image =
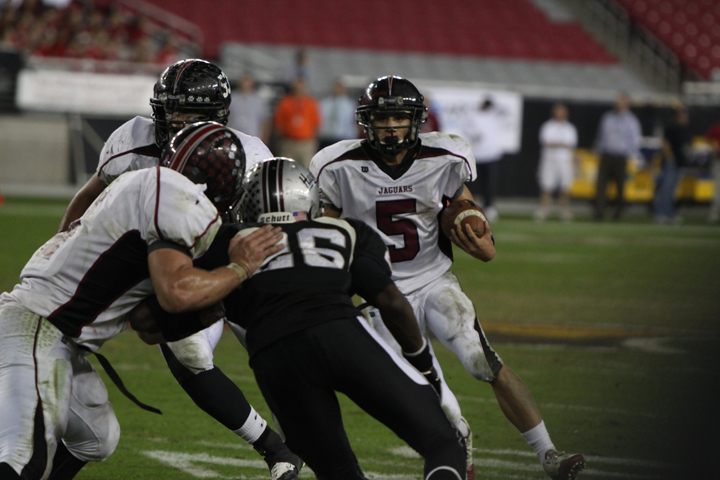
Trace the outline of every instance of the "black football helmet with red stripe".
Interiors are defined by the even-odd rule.
[[[162,148],[175,133],[188,124],[200,121],[214,121],[225,125],[228,119],[231,96],[231,91],[228,79],[219,67],[206,61],[197,59],[187,59],[175,63],[164,71],[155,85],[150,103],[153,111],[152,116],[155,127],[156,144]],[[185,120],[175,120],[176,114],[187,114]]]
[[[225,219],[234,220],[233,212],[242,192],[242,178],[245,172],[246,158],[241,141],[230,129],[216,122],[199,122],[183,128],[167,143],[161,155],[161,164],[182,174],[195,183],[206,185],[205,193]]]
[[[424,97],[412,83],[404,78],[396,76],[386,76],[377,79],[371,83],[359,99],[359,105],[356,110],[356,122],[363,127],[371,146],[383,153],[394,155],[411,148],[417,144],[420,124],[425,123],[428,115],[428,110],[424,103]],[[398,112],[407,113],[410,119],[410,126],[409,131],[403,139],[393,136],[387,141],[380,142],[376,131],[379,127],[373,126],[373,117],[381,112],[383,113]]]
[[[320,214],[319,188],[313,174],[301,163],[288,158],[280,157],[275,157],[256,164],[245,174],[242,187],[243,193],[240,203],[241,221],[249,223],[286,223],[313,218]]]

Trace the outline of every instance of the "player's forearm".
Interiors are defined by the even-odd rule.
[[[94,174],[88,181],[76,194],[68,206],[59,225],[58,232],[66,231],[69,228],[70,224],[81,217],[96,198],[100,195],[107,185]]]
[[[391,283],[384,291],[379,294],[375,300],[375,306],[379,309],[383,322],[401,347],[404,352],[415,352],[421,349],[423,345],[423,339],[411,306],[405,297],[399,291],[395,285]]]
[[[173,278],[156,287],[156,293],[160,304],[167,312],[176,313],[203,308],[217,303],[239,286],[247,275],[243,278],[236,271],[226,267],[221,267],[212,271],[208,271],[191,267],[176,273]]]
[[[68,230],[70,224],[82,216],[92,202],[92,199],[76,196],[71,201],[61,220],[60,224],[58,228],[58,232],[62,232]]]

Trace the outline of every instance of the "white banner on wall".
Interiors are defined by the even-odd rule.
[[[19,109],[52,112],[65,112],[124,116],[139,115],[150,116],[151,110],[149,103],[157,77],[142,75],[105,74],[43,70],[34,71],[25,70],[19,73],[16,101]]]
[[[468,119],[480,106],[487,98],[493,103],[499,123],[499,141],[505,153],[516,153],[520,151],[522,124],[522,95],[516,92],[505,91],[476,88],[464,88],[423,86],[420,91],[429,98],[431,106],[438,116],[442,131],[468,137],[467,126],[469,124]]]

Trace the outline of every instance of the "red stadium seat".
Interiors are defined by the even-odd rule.
[[[716,0],[618,0],[633,20],[646,28],[668,46],[678,57],[684,66],[708,79],[713,69],[720,69],[720,3]],[[713,51],[714,46],[719,47]]]

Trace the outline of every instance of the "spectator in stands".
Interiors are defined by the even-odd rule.
[[[432,103],[428,96],[426,96],[423,103],[428,109],[428,114],[426,122],[420,125],[420,133],[438,132],[442,130],[441,129],[439,119],[432,105]]]
[[[594,217],[598,221],[602,220],[606,204],[606,191],[608,180],[612,180],[616,183],[617,189],[616,210],[613,218],[618,221],[622,216],[624,204],[624,184],[628,159],[632,157],[638,158],[641,139],[641,128],[639,120],[629,109],[629,97],[624,93],[620,93],[617,98],[614,109],[605,113],[601,118],[595,145],[596,151],[600,157],[596,188],[596,193]]]
[[[163,31],[143,14],[134,15],[115,7],[92,6],[92,2],[71,2],[67,0],[39,1],[25,1],[18,6],[9,1],[2,4],[0,15],[0,47],[7,49],[19,50],[28,55],[48,57],[86,58],[98,60],[132,60],[138,62],[159,62],[163,64],[171,63],[180,57],[179,38],[171,31]]]
[[[553,194],[557,189],[558,193],[558,202],[561,208],[560,217],[567,222],[573,218],[570,209],[569,193],[573,179],[573,171],[574,149],[577,144],[577,131],[573,124],[568,121],[568,109],[563,103],[556,103],[552,109],[552,118],[542,124],[539,136],[541,147],[541,154],[538,171],[538,180],[541,192],[540,207],[534,216],[538,220],[543,221],[548,217]]]
[[[134,62],[141,63],[152,62],[154,59],[154,45],[151,37],[146,36],[138,39],[138,41],[134,43],[131,54],[130,60]]]
[[[239,92],[233,91],[233,107],[230,114],[228,125],[235,129],[259,138],[266,144],[268,143],[272,126],[271,122],[270,109],[266,100],[257,92],[254,79],[250,74],[243,74],[238,81]]]
[[[485,214],[489,222],[495,222],[499,216],[495,203],[495,197],[499,175],[500,161],[503,155],[503,149],[500,143],[500,133],[501,127],[497,110],[491,98],[486,98],[480,104],[479,108],[469,118],[467,124],[466,138],[470,141],[477,166],[477,179],[473,182],[469,186],[475,198],[482,195]]]
[[[142,14],[139,14],[131,18],[130,23],[128,27],[128,40],[133,44],[138,42],[144,38],[150,35],[150,22],[147,16]]]
[[[279,156],[292,158],[308,166],[313,156],[317,151],[318,142],[317,133],[322,121],[319,107],[316,99],[306,93],[305,81],[299,76],[294,82],[290,91],[287,95],[280,99],[275,109],[274,124],[278,137],[278,148]]]
[[[714,158],[712,169],[714,184],[714,193],[708,216],[708,223],[717,223],[720,219],[720,122],[717,122],[709,128],[705,135],[713,150]]]
[[[358,137],[358,130],[355,115],[356,101],[350,98],[348,94],[345,86],[341,79],[338,79],[334,82],[332,94],[321,99],[320,105],[322,120],[322,125],[319,131],[319,149],[324,148],[341,140],[356,138]]]
[[[107,16],[105,29],[113,40],[117,40],[118,39],[124,42],[126,41],[128,36],[127,27],[127,23],[124,11],[118,8],[111,8]]]
[[[656,223],[666,223],[676,221],[675,212],[675,191],[679,178],[679,169],[688,164],[688,155],[690,148],[691,136],[688,127],[689,116],[686,109],[681,105],[675,108],[675,121],[664,129],[662,143],[662,159],[661,170],[657,179],[657,184],[653,201],[653,209]]]
[[[153,59],[154,63],[165,65],[174,63],[182,59],[178,45],[178,41],[177,37],[169,32],[167,32],[159,36],[159,42],[158,47]]]

